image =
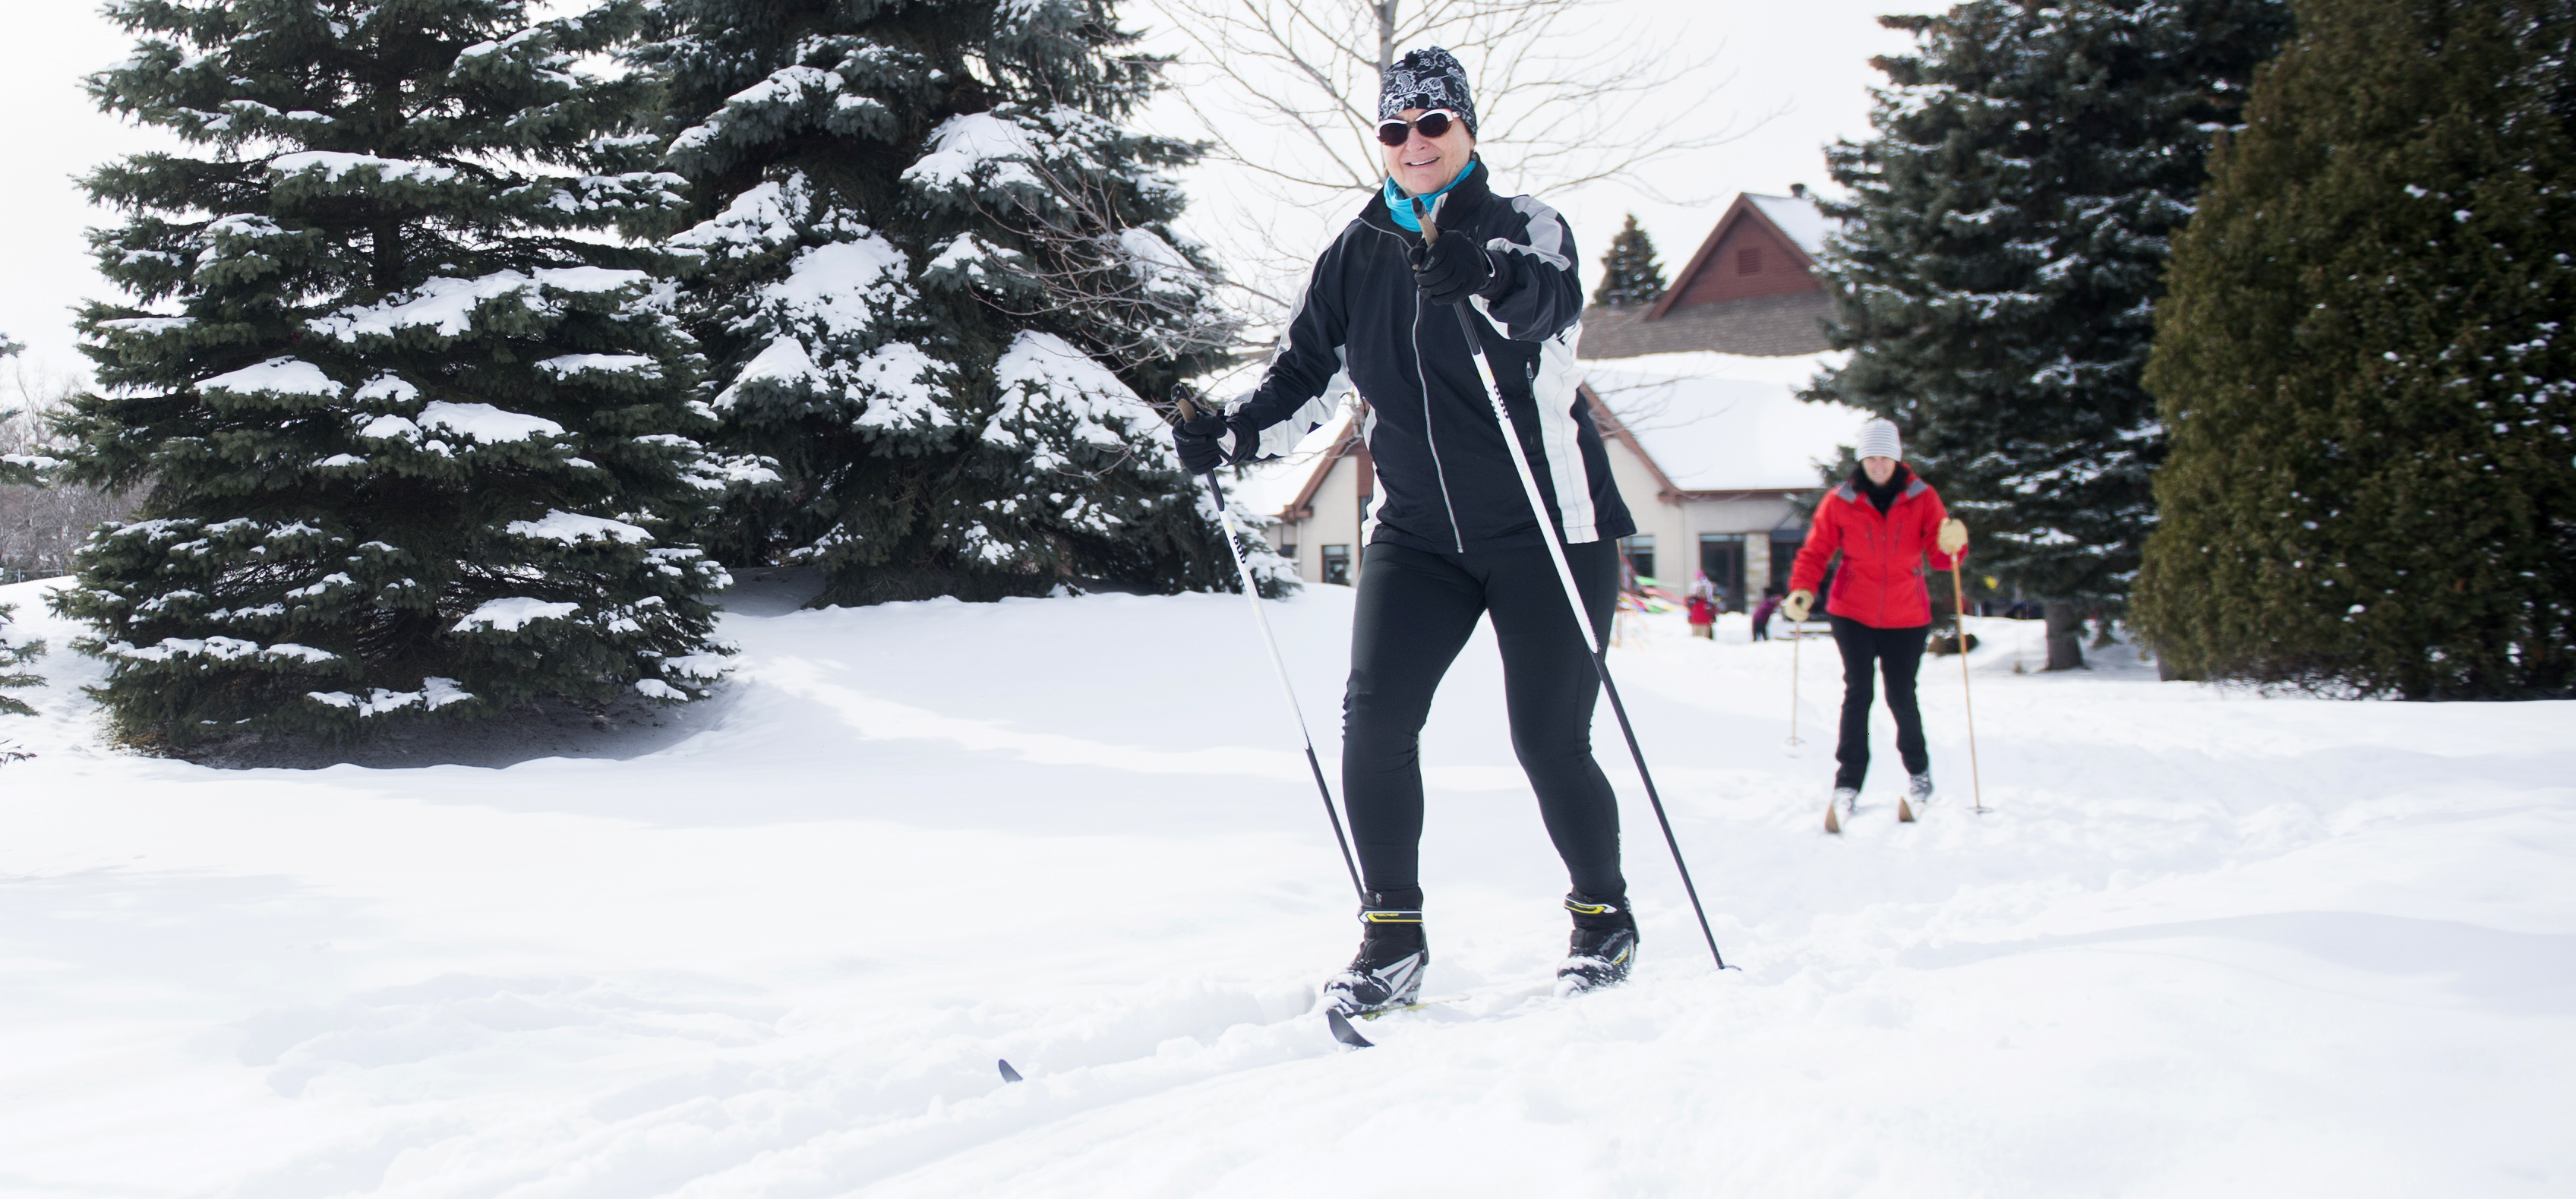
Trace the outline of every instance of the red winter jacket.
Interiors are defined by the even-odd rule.
[[[1947,512],[1936,492],[1919,478],[1911,478],[1884,516],[1847,480],[1830,490],[1818,505],[1810,530],[1794,561],[1789,589],[1814,591],[1837,549],[1844,555],[1824,610],[1876,628],[1912,628],[1931,624],[1930,601],[1920,567],[1927,555],[1935,571],[1949,571],[1954,559],[1938,550],[1935,535]]]

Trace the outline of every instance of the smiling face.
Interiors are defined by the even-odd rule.
[[[1895,459],[1883,456],[1871,456],[1861,460],[1861,464],[1867,476],[1873,484],[1884,486],[1893,475],[1897,464]]]
[[[1469,162],[1475,143],[1462,121],[1453,120],[1447,132],[1438,139],[1425,138],[1418,130],[1412,130],[1403,146],[1381,146],[1386,172],[1407,195],[1419,196],[1435,192],[1450,183]],[[1427,109],[1407,108],[1399,115],[1408,122],[1418,119]]]

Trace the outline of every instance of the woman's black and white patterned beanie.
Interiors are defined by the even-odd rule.
[[[1405,108],[1445,108],[1458,113],[1471,137],[1477,133],[1477,119],[1463,65],[1446,49],[1435,46],[1408,52],[1388,69],[1383,79],[1380,107],[1380,120],[1394,119]]]

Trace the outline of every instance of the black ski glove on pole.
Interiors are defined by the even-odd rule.
[[[1247,421],[1229,417],[1211,407],[1202,407],[1198,415],[1173,425],[1173,437],[1176,453],[1185,471],[1193,475],[1205,474],[1224,464],[1243,461],[1257,451],[1259,434]],[[1235,435],[1235,452],[1229,457],[1221,441],[1229,431]]]
[[[1510,278],[1508,258],[1499,261],[1470,236],[1446,236],[1433,243],[1414,247],[1408,257],[1424,300],[1437,305],[1453,305],[1479,293],[1491,300],[1509,287]]]

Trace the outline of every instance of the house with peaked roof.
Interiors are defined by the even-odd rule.
[[[1740,194],[1658,301],[1640,308],[1591,308],[1586,311],[1578,356],[1585,359],[1619,359],[1659,353],[1708,351],[1753,356],[1812,354],[1828,348],[1819,323],[1831,315],[1831,299],[1813,271],[1832,223],[1798,184],[1789,196]]]
[[[1662,298],[1640,309],[1588,309],[1578,347],[1585,380],[1580,389],[1605,439],[1613,474],[1640,528],[1621,544],[1635,573],[1679,593],[1701,572],[1735,611],[1770,587],[1784,588],[1791,560],[1806,531],[1798,509],[1822,490],[1816,463],[1833,461],[1866,415],[1837,405],[1802,403],[1795,394],[1839,355],[1828,353],[1818,322],[1830,315],[1830,298],[1811,272],[1830,224],[1800,187],[1789,196],[1739,196]],[[1356,430],[1363,423],[1348,414],[1317,434],[1277,482],[1297,488],[1271,530],[1272,541],[1310,583],[1356,583],[1375,486],[1373,463]]]

